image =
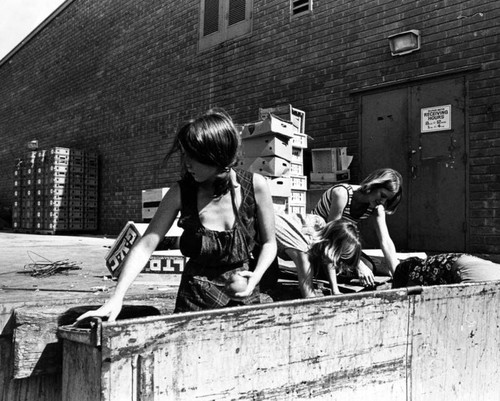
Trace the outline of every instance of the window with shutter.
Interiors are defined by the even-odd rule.
[[[297,16],[299,16],[308,13],[312,11],[312,1],[314,0],[290,0],[290,4],[291,12],[292,17]]]
[[[252,22],[252,12],[253,0],[201,0],[200,13],[200,35],[199,48],[202,50],[212,47],[228,39],[233,39],[251,32]]]

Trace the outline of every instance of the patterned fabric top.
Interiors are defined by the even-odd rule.
[[[334,189],[339,188],[343,188],[347,191],[348,199],[345,207],[342,213],[342,218],[347,220],[356,224],[360,221],[369,218],[373,211],[373,208],[369,207],[361,216],[353,216],[351,212],[351,207],[353,195],[354,192],[352,186],[347,184],[338,184],[333,186],[324,192],[317,204],[311,213],[321,216],[325,221],[328,221],[328,217],[329,215],[332,202],[333,193]]]
[[[425,259],[416,259],[415,263],[413,263],[409,270],[408,281],[413,285],[423,285],[423,286],[448,284],[457,282],[456,278],[456,272],[453,271],[453,266],[459,257],[463,255],[462,253],[447,253],[430,256]]]

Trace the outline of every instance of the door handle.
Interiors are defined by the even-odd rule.
[[[417,177],[417,167],[413,162],[413,154],[414,156],[417,152],[417,150],[413,149],[408,152],[409,154],[409,160],[411,177],[412,179],[416,179]]]

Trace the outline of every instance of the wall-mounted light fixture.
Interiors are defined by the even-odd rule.
[[[420,49],[420,30],[410,30],[392,35],[388,37],[391,52],[392,56],[409,54]]]

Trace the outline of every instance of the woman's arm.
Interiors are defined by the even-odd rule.
[[[333,295],[340,295],[341,293],[338,287],[337,280],[337,273],[334,265],[330,263],[327,267],[328,278],[329,280]]]
[[[348,200],[348,191],[342,186],[340,186],[332,189],[331,198],[330,208],[327,220],[327,222],[339,220],[342,216],[342,214],[347,204]]]
[[[138,275],[143,269],[151,255],[172,225],[180,209],[180,189],[176,183],[165,195],[158,209],[144,234],[134,245],[128,254],[126,258],[116,286],[112,295],[108,301],[100,308],[86,313],[77,318],[77,321],[91,316],[108,317],[109,322],[115,320],[122,308],[123,300],[128,289]]]
[[[249,277],[247,289],[244,291],[236,293],[235,296],[244,297],[250,295],[258,284],[265,272],[274,260],[277,253],[277,248],[275,234],[274,207],[272,203],[272,199],[266,179],[262,176],[258,174],[253,174],[253,181],[255,198],[256,202],[259,233],[261,241],[261,249],[254,272],[246,272],[245,275]]]
[[[396,255],[396,249],[394,244],[389,234],[388,228],[386,222],[386,216],[385,209],[382,205],[378,205],[374,210],[375,220],[375,226],[377,235],[380,243],[380,247],[383,253],[391,276],[393,275],[396,268],[399,262]]]
[[[312,278],[312,270],[307,253],[301,251],[296,249],[288,248],[285,252],[293,261],[297,269],[298,278],[300,291],[303,298],[315,297],[315,296]]]

